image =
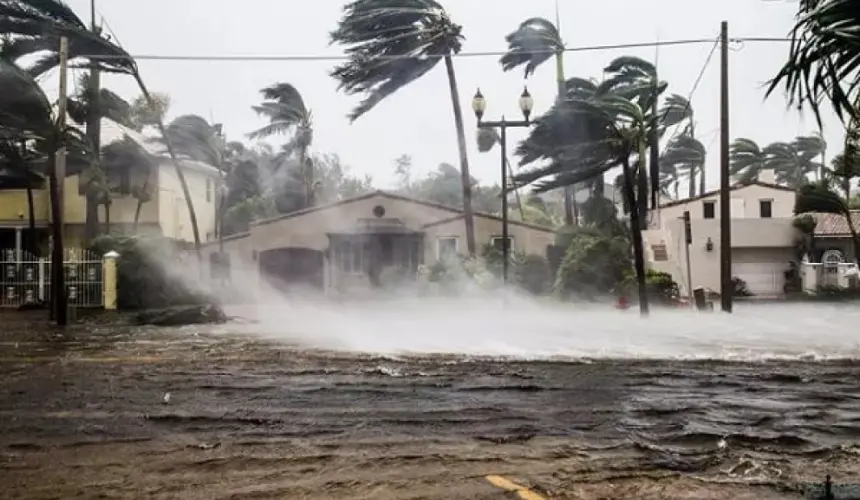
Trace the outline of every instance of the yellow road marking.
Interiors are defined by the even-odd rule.
[[[501,476],[495,475],[489,475],[485,477],[488,482],[497,487],[504,490],[517,493],[522,500],[546,500],[545,498],[533,492],[527,488],[511,481]]]

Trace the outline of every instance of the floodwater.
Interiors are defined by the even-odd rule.
[[[527,303],[517,300],[391,301],[333,306],[307,303],[236,310],[247,320],[214,328],[142,329],[115,326],[77,327],[59,335],[16,316],[0,315],[0,478],[4,498],[344,499],[512,499],[483,478],[496,473],[526,486],[546,498],[681,499],[757,499],[802,498],[802,486],[831,474],[837,483],[860,481],[860,365],[860,342],[855,331],[859,312],[855,306],[781,305],[739,307],[735,316],[663,310],[644,322],[631,311]]]

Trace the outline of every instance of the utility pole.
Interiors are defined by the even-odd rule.
[[[63,216],[64,204],[63,184],[65,179],[66,161],[65,135],[66,121],[67,95],[68,51],[68,41],[67,37],[62,37],[60,43],[60,64],[59,69],[60,77],[58,111],[56,136],[58,148],[55,153],[55,168],[50,180],[50,188],[52,192],[52,200],[56,202],[51,204],[53,241],[51,261],[51,287],[55,320],[58,326],[66,326],[68,322],[68,307],[64,271],[64,220]]]
[[[729,52],[728,25],[727,21],[722,21],[721,26],[720,44],[721,52],[720,109],[720,242],[721,307],[724,312],[732,313],[734,288],[732,283],[731,226],[729,154],[729,127],[730,123],[729,114]]]

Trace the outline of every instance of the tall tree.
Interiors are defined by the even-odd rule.
[[[766,166],[774,171],[777,183],[797,189],[807,183],[809,175],[818,175],[823,167],[817,159],[821,154],[820,143],[809,142],[801,140],[791,142],[779,142],[768,145],[763,150],[766,155]]]
[[[313,125],[312,114],[299,91],[292,85],[288,83],[278,83],[261,90],[264,100],[260,105],[251,107],[255,112],[268,119],[269,123],[263,127],[249,134],[249,138],[258,139],[280,134],[285,134],[290,137],[282,149],[282,153],[288,154],[293,153],[297,154],[298,162],[302,171],[301,177],[305,194],[304,207],[311,207],[314,203],[313,197],[314,189],[313,165],[308,161],[309,155],[308,151],[313,141]]]
[[[464,125],[454,65],[452,56],[460,52],[464,38],[461,26],[453,22],[441,4],[434,0],[353,0],[345,5],[342,18],[331,35],[331,41],[344,46],[349,60],[333,69],[332,76],[339,81],[339,88],[349,94],[364,94],[365,98],[350,114],[350,120],[355,121],[387,97],[431,71],[443,59],[445,63],[460,157],[460,172],[467,245],[469,255],[476,255],[472,193]]]
[[[799,0],[795,23],[790,33],[792,40],[787,60],[771,82],[766,92],[769,97],[780,85],[788,94],[790,103],[800,106],[809,105],[821,125],[820,107],[825,101],[829,104],[844,123],[860,117],[860,110],[853,105],[860,97],[860,11],[855,0]]]
[[[564,67],[564,43],[557,25],[543,18],[535,17],[524,20],[516,30],[506,36],[508,51],[501,57],[500,62],[504,71],[510,71],[524,66],[525,78],[530,77],[540,65],[554,57],[556,69],[557,99],[564,99],[567,91]],[[578,218],[576,213],[577,209],[574,194],[576,186],[564,186],[565,225],[573,226]]]
[[[696,195],[696,175],[704,176],[704,167],[707,153],[703,144],[689,134],[684,134],[670,140],[661,158],[660,166],[662,172],[673,171],[677,174],[686,176],[689,180],[689,189],[688,196],[692,198]]]
[[[89,58],[87,65],[93,69],[97,63],[99,71],[121,73],[133,76],[145,99],[155,108],[155,101],[145,84],[134,60],[127,52],[98,33],[92,32],[62,0],[3,0],[0,4],[0,32],[7,34],[8,43],[4,43],[2,57],[14,61],[31,55],[42,54],[26,69],[30,74],[38,76],[59,65],[60,38],[68,38],[68,59],[71,64],[84,57]],[[166,148],[173,163],[185,198],[193,233],[198,260],[202,260],[200,235],[195,211],[183,170],[174,151],[170,139],[165,137]],[[163,121],[156,123],[163,137],[166,131]]]
[[[745,138],[738,138],[733,141],[730,146],[730,170],[731,176],[740,182],[747,182],[758,179],[761,172],[768,168],[767,161],[767,154],[755,141]]]

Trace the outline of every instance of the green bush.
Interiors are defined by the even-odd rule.
[[[162,261],[171,262],[178,262],[181,246],[168,239],[160,237],[104,236],[93,242],[92,249],[102,255],[110,251],[118,252],[117,301],[118,308],[135,310],[161,308],[186,305],[208,304],[213,302],[212,298],[192,289],[179,277],[160,266],[150,255],[155,250],[166,254]]]
[[[611,237],[599,231],[585,228],[560,233],[557,243],[566,243],[567,248],[555,279],[554,290],[563,297],[576,297],[589,298],[612,293],[631,268],[630,251],[629,244],[624,237]]]
[[[646,269],[646,287],[648,296],[651,301],[668,305],[674,305],[678,301],[680,294],[680,289],[678,283],[673,280],[671,274],[650,269]],[[631,269],[626,274],[622,284],[619,288],[622,293],[630,295],[635,295],[638,291],[638,287],[635,272]]]

